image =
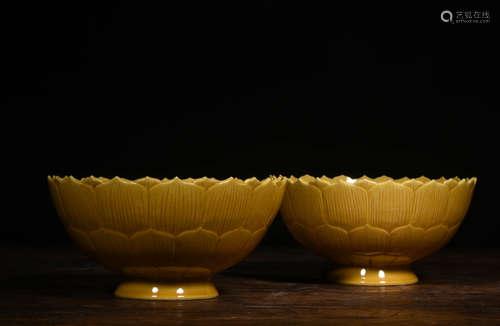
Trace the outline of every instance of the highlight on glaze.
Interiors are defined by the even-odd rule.
[[[120,271],[125,275],[150,279],[209,279],[213,273],[229,267],[243,259],[261,240],[279,209],[286,185],[286,178],[271,176],[263,180],[252,178],[244,180],[232,177],[224,180],[218,180],[213,178],[161,179],[146,177],[134,180],[117,177],[111,179],[91,176],[80,179],[69,176],[48,176],[49,186],[56,209],[71,238],[90,255],[108,267]]]
[[[468,209],[477,178],[441,178],[432,180],[426,177],[394,179],[386,176],[375,178],[364,176],[355,179],[342,175],[333,178],[305,176],[298,178],[290,176],[281,211],[284,221],[290,231],[299,242],[336,262],[346,266],[381,267],[391,267],[404,266],[437,250],[449,241],[456,232]]]

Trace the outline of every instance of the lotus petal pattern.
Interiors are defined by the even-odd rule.
[[[317,178],[307,175],[300,178],[290,177],[281,210],[284,221],[290,231],[301,244],[342,265],[360,267],[365,275],[368,268],[376,270],[405,268],[411,263],[439,249],[449,241],[458,229],[468,209],[476,182],[476,178],[442,178],[434,180],[425,177],[393,179],[386,176],[371,178],[364,176],[358,179],[352,179],[343,175],[332,178],[325,177]],[[382,284],[387,284],[387,273],[384,272],[385,277]],[[352,283],[361,283],[358,279]]]
[[[260,181],[255,178],[244,180],[233,178],[222,180],[207,177],[196,179],[158,179],[149,177],[133,180],[117,177],[110,179],[98,177],[83,178],[48,176],[49,186],[56,209],[71,238],[88,254],[112,270],[119,271],[126,277],[140,281],[124,284],[115,293],[120,296],[148,299],[188,299],[214,296],[218,294],[209,281],[213,274],[234,265],[248,255],[261,240],[279,209],[287,181],[282,177],[270,177]],[[163,287],[154,286],[155,292],[148,288],[144,295],[144,281],[165,283]],[[179,295],[172,286],[172,282],[189,282]],[[195,283],[203,283],[204,288],[191,291],[193,296],[186,292],[187,288],[193,289]]]

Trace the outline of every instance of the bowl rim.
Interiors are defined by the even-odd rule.
[[[286,183],[287,178],[281,175],[277,176],[271,175],[265,178],[259,179],[256,177],[251,177],[244,179],[234,177],[230,177],[223,179],[205,176],[197,178],[180,178],[177,176],[173,178],[159,178],[147,176],[133,179],[124,177],[116,176],[111,178],[100,176],[97,177],[93,175],[85,177],[78,178],[71,175],[60,176],[56,175],[48,175],[47,179],[49,183],[60,184],[66,182],[71,182],[92,187],[93,188],[112,183],[122,183],[134,185],[139,185],[148,188],[146,184],[150,183],[155,185],[162,184],[181,183],[187,185],[194,185],[203,182],[208,182],[213,184],[211,185],[221,184],[225,184],[233,182],[243,185],[250,185],[254,187],[260,185],[270,183],[275,184]]]
[[[320,177],[316,177],[306,174],[299,177],[292,175],[287,178],[288,183],[294,184],[298,182],[308,185],[318,183],[323,183],[332,184],[339,183],[355,185],[359,181],[363,181],[372,184],[381,184],[389,182],[403,184],[409,182],[419,182],[423,184],[434,182],[443,184],[453,182],[459,183],[462,182],[471,182],[475,184],[477,181],[477,176],[461,178],[457,176],[448,178],[443,176],[439,178],[429,178],[423,175],[419,177],[409,177],[405,176],[397,179],[391,177],[384,174],[377,177],[370,177],[365,174],[357,178],[352,178],[349,176],[342,174],[331,177],[324,175]]]

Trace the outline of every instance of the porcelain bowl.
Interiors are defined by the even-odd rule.
[[[341,175],[333,178],[324,177],[318,178],[307,175],[299,178],[292,177],[288,179],[288,183],[281,210],[281,214],[289,230],[300,243],[339,265],[328,272],[328,278],[332,281],[346,284],[369,285],[391,285],[416,283],[419,279],[409,268],[411,263],[436,251],[447,243],[453,236],[459,227],[468,209],[476,182],[476,178],[443,178],[432,180],[426,177],[394,179],[386,176],[375,178],[363,177],[356,179]]]
[[[221,180],[206,177],[197,179],[158,179],[149,177],[133,180],[117,177],[110,179],[94,176],[83,178],[48,176],[48,183],[56,209],[70,237],[91,257],[110,269],[121,273],[125,279],[114,292],[116,296],[128,298],[176,300],[212,298],[219,295],[211,280],[214,274],[239,262],[255,248],[264,235],[279,209],[286,186],[286,180],[282,177],[270,177],[260,181],[255,178],[243,180],[232,178]]]

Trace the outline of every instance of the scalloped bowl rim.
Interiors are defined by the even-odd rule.
[[[460,178],[458,176],[447,178],[443,176],[434,180],[423,175],[419,177],[409,178],[407,176],[395,179],[386,175],[382,175],[374,178],[364,175],[358,178],[352,178],[343,174],[330,177],[324,175],[320,177],[314,177],[308,174],[305,174],[298,178],[292,175],[287,179],[289,183],[293,184],[297,182],[300,182],[307,185],[316,183],[317,182],[325,182],[329,184],[341,183],[355,185],[358,179],[375,184],[380,184],[388,182],[392,182],[402,184],[406,182],[416,181],[424,184],[432,182],[445,183],[453,180],[459,183],[463,181],[466,182],[477,182],[477,176]]]
[[[175,182],[179,182],[188,185],[196,185],[196,182],[207,181],[214,183],[207,188],[210,188],[217,184],[224,184],[232,182],[235,182],[242,185],[250,185],[254,182],[254,187],[269,183],[278,184],[282,182],[286,182],[287,178],[281,175],[277,176],[273,175],[269,175],[269,176],[260,180],[256,177],[251,177],[244,179],[237,178],[232,176],[224,179],[219,179],[211,177],[183,178],[176,177],[169,179],[165,177],[161,179],[148,176],[132,179],[116,176],[109,178],[100,176],[98,177],[91,175],[87,177],[77,178],[71,175],[62,176],[52,175],[48,175],[48,181],[51,182],[60,183],[69,180],[76,183],[94,188],[114,182],[119,182],[129,184],[133,184],[148,188],[142,183],[139,181],[151,181],[157,183],[151,187],[154,187],[161,184],[170,184]]]

